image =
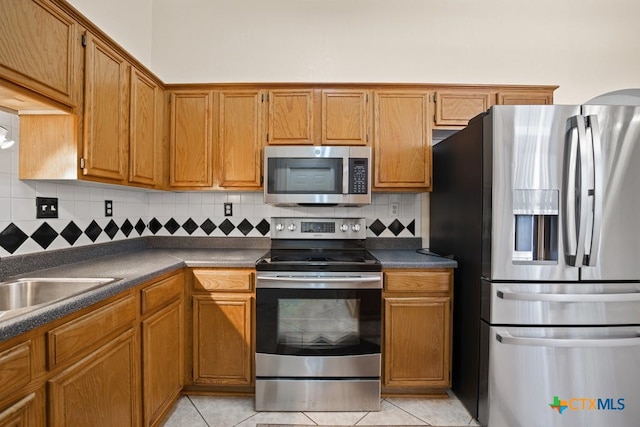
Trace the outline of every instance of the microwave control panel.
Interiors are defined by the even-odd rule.
[[[364,158],[349,158],[349,194],[368,194],[368,159]]]

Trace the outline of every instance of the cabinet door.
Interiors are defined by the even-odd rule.
[[[253,296],[249,295],[212,294],[206,295],[193,295],[193,312],[194,384],[240,385],[252,385],[252,372],[251,368],[253,356],[251,331]]]
[[[495,103],[495,93],[480,92],[448,91],[439,91],[436,93],[435,116],[435,126],[441,127],[458,126],[466,126],[469,120],[479,114],[485,111]]]
[[[144,426],[151,426],[157,419],[173,402],[181,390],[184,383],[183,378],[184,347],[182,299],[176,301],[142,321],[142,359]]]
[[[268,128],[268,144],[272,145],[285,144],[296,145],[309,144],[313,144],[313,90],[295,90],[275,90],[269,91],[268,97],[269,101]]]
[[[0,383],[2,386],[0,389],[0,399],[13,395],[30,382],[32,378],[31,373],[31,367],[37,363],[33,358],[33,354],[31,341],[27,341],[16,345],[0,353]]]
[[[385,317],[384,336],[384,386],[413,387],[450,387],[450,324],[451,306],[449,297],[385,297],[384,302]]]
[[[374,187],[380,189],[398,189],[429,190],[431,186],[431,116],[429,112],[429,92],[423,91],[375,91],[374,96],[374,150],[375,160]]]
[[[170,172],[170,185],[174,187],[212,187],[212,157],[213,153],[212,134],[212,102],[213,96],[211,91],[176,91],[171,94]]]
[[[128,168],[128,136],[127,127],[129,107],[127,94],[128,90],[127,69],[128,65],[122,56],[102,41],[87,33],[87,39],[85,57],[85,87],[83,140],[84,152],[84,161],[83,174],[92,177],[118,181],[125,181]]]
[[[47,2],[39,0],[3,0],[0,16],[0,37],[3,47],[0,51],[0,76],[68,105],[76,105],[74,84],[75,62],[75,51],[79,45],[77,37],[77,24],[69,17]]]
[[[49,380],[49,420],[52,426],[133,426],[139,424],[139,396],[138,392],[140,385],[136,336],[133,330],[129,330],[56,376]]]
[[[521,91],[517,92],[498,92],[498,104],[503,105],[549,105],[553,103],[553,92],[534,92]]]
[[[261,168],[262,148],[264,137],[263,123],[262,92],[258,90],[239,90],[237,91],[221,91],[219,97],[219,128],[218,139],[219,157],[221,161],[220,170],[220,186],[228,187],[260,188],[262,173]]]
[[[367,145],[369,134],[369,95],[367,90],[348,90],[322,90],[322,102],[321,143],[324,145]]]
[[[131,71],[129,145],[129,182],[149,186],[154,186],[158,184],[158,179],[161,142],[158,136],[158,128],[160,116],[158,110],[160,99],[160,91],[158,85],[137,69],[132,66]]]
[[[5,427],[42,427],[46,426],[45,397],[45,389],[41,388],[29,394],[3,410],[0,410],[0,426]]]

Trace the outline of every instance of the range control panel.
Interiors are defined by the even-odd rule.
[[[271,224],[270,235],[272,239],[309,239],[313,238],[332,239],[365,239],[366,235],[366,219],[362,218],[310,218],[288,217],[271,217]]]

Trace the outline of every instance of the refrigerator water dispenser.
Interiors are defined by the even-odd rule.
[[[512,261],[516,263],[558,263],[558,244],[559,234],[558,221],[559,207],[558,198],[559,194],[558,190],[520,190],[513,191],[514,241],[514,247]]]

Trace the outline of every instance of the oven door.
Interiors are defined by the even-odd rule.
[[[380,273],[351,274],[347,273],[326,273],[318,278],[306,273],[269,273],[258,274],[256,297],[256,376],[285,377],[380,377],[381,306],[381,286]]]

